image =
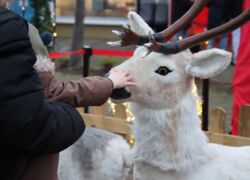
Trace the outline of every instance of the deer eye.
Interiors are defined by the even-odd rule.
[[[158,68],[155,72],[159,74],[164,76],[173,71],[171,71],[171,70],[164,66],[162,66]]]

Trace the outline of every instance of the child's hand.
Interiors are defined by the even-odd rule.
[[[114,88],[115,89],[122,88],[124,87],[137,85],[133,82],[132,83],[132,78],[130,74],[127,71],[123,70],[116,69],[112,69],[110,72],[109,76],[107,77],[113,82]]]

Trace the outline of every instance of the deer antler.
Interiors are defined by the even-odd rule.
[[[169,40],[172,36],[180,30],[187,26],[199,13],[206,6],[208,2],[208,0],[196,0],[190,9],[178,20],[167,28],[161,32],[153,34],[155,41],[160,42],[165,42]],[[113,31],[113,33],[121,38],[121,41],[113,42],[109,42],[108,45],[119,46],[138,45],[142,45],[149,42],[150,40],[149,36],[141,36],[132,31],[128,26],[123,25],[122,27],[124,31],[124,32]]]
[[[217,36],[227,33],[241,26],[249,20],[250,20],[250,9],[248,9],[248,10],[242,13],[238,16],[230,21],[218,27],[214,28],[210,30],[194,36],[189,37],[183,40],[171,43],[163,44],[160,45],[158,44],[159,49],[158,50],[154,49],[155,51],[166,54],[172,54],[177,53],[186,49],[194,46],[204,41]],[[148,47],[151,48],[152,50],[152,47]]]
[[[208,0],[195,0],[194,3],[190,9],[179,19],[174,23],[167,28],[161,32],[160,33],[162,37],[163,43],[165,40],[165,42],[169,40],[172,36],[182,29],[186,27],[204,8],[208,3]]]

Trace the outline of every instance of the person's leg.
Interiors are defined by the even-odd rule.
[[[183,30],[182,30],[178,32],[174,35],[173,40],[173,42],[179,41],[182,37],[183,39]]]
[[[233,40],[232,45],[233,51],[234,63],[236,63],[236,62],[238,51],[240,40],[240,28],[239,28],[235,30],[234,30],[232,34],[233,36]]]
[[[188,37],[189,35],[188,29],[184,29],[182,32],[183,39]]]
[[[220,39],[220,49],[227,50],[228,36],[228,34],[223,34]]]
[[[209,49],[213,48],[215,43],[215,39],[213,38],[208,41],[207,49]]]
[[[53,154],[39,157],[32,159],[29,163],[28,167],[25,172],[24,175],[21,180],[58,180],[57,171],[58,169],[59,153],[55,154]]]

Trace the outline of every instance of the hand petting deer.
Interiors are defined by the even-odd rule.
[[[197,0],[189,11],[178,21],[167,29],[160,33],[155,34],[149,26],[145,23],[141,17],[134,12],[130,12],[128,16],[131,29],[128,27],[124,27],[125,33],[114,31],[114,33],[120,36],[122,40],[118,42],[112,42],[108,44],[122,46],[134,44],[138,44],[142,45],[150,40],[155,39],[148,44],[137,48],[131,58],[115,68],[123,69],[129,71],[133,79],[137,86],[113,91],[112,98],[119,102],[130,101],[135,118],[134,124],[132,129],[135,137],[135,144],[133,148],[131,156],[134,163],[134,180],[250,180],[250,147],[235,148],[208,143],[208,139],[200,127],[200,119],[197,113],[196,104],[197,96],[192,91],[195,77],[202,78],[210,78],[219,74],[230,64],[231,58],[231,54],[223,50],[213,49],[203,51],[193,54],[187,48],[208,39],[229,31],[240,26],[250,18],[250,10],[243,13],[238,17],[220,27],[211,30],[193,37],[174,43],[160,44],[155,41],[167,40],[180,29],[192,20],[195,16],[206,4],[207,0]]]

